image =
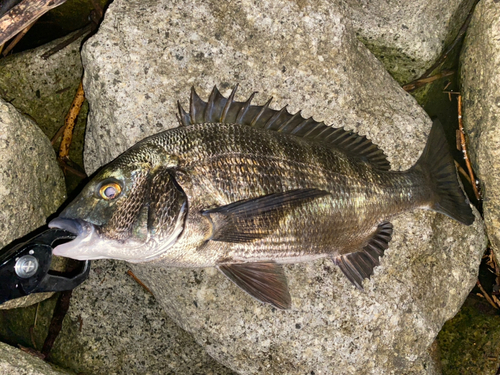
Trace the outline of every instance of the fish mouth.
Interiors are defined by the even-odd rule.
[[[65,230],[76,235],[76,238],[68,242],[66,242],[57,246],[53,249],[53,254],[59,256],[80,260],[100,259],[101,257],[90,256],[84,249],[89,248],[95,240],[96,236],[94,224],[78,219],[73,219],[57,217],[48,223],[49,228],[56,228]]]

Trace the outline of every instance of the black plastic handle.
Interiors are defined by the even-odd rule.
[[[0,304],[9,300],[25,296],[32,293],[47,292],[55,292],[69,290],[74,288],[82,283],[88,276],[90,269],[90,261],[80,262],[81,264],[78,270],[69,274],[58,275],[51,273],[50,268],[52,257],[53,244],[57,241],[74,239],[75,235],[70,232],[61,229],[53,228],[36,235],[27,241],[10,248],[5,249],[0,252]]]

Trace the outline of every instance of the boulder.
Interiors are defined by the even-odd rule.
[[[212,86],[217,85],[226,96],[237,82],[241,88],[236,100],[246,99],[252,91],[260,91],[254,103],[262,103],[273,95],[276,109],[286,104],[292,113],[302,108],[304,114],[337,127],[342,126],[366,135],[384,150],[395,170],[407,169],[415,163],[425,144],[432,122],[411,96],[405,93],[377,60],[356,37],[343,2],[315,0],[314,4],[272,1],[234,3],[214,1],[116,0],[110,6],[98,33],[85,43],[82,53],[85,70],[84,85],[91,108],[86,138],[85,163],[88,173],[92,172],[144,137],[177,126],[176,101],[186,106],[190,86],[195,86],[202,98],[207,98]],[[300,374],[346,374],[434,374],[439,372],[427,351],[445,321],[455,315],[475,283],[479,264],[486,245],[482,222],[478,215],[474,225],[467,227],[436,213],[417,211],[402,215],[393,220],[394,235],[386,254],[363,292],[356,290],[331,262],[324,260],[285,266],[292,297],[292,310],[280,311],[255,301],[213,269],[175,269],[156,262],[133,265],[134,273],[147,284],[165,311],[218,361],[241,374],[273,373]]]
[[[24,352],[8,345],[0,342],[0,373],[3,375],[70,375],[74,373],[55,368],[41,359],[33,355]]]
[[[66,192],[63,176],[57,162],[51,145],[48,139],[33,121],[23,115],[10,104],[0,99],[0,249],[16,239],[23,236],[46,223],[46,218],[56,211],[66,198]],[[30,305],[48,297],[52,294],[43,293],[9,301],[1,305],[0,309],[19,307]]]
[[[35,120],[47,137],[52,138],[64,123],[65,116],[69,110],[82,76],[83,70],[80,54],[80,49],[84,36],[80,37],[47,58],[42,57],[46,53],[70,38],[74,37],[74,33],[37,48],[8,56],[0,60],[0,97],[12,104],[20,111]],[[73,144],[70,150],[70,158],[75,162],[82,163],[83,138],[86,121],[87,104],[85,104],[76,124]]]
[[[0,248],[46,223],[46,218],[56,211],[63,202],[66,197],[63,175],[57,163],[54,152],[48,139],[33,121],[24,116],[11,105],[0,99]]]
[[[228,375],[234,373],[214,360],[193,340],[191,335],[180,328],[167,316],[155,298],[126,273],[129,269],[126,263],[108,260],[93,263],[89,278],[79,287],[73,291],[70,307],[61,331],[50,354],[50,361],[77,373],[94,374],[116,374],[139,375],[143,374]]]
[[[350,17],[358,37],[383,64],[395,79],[402,84],[407,83],[421,76],[440,56],[457,35],[475,0],[441,0],[435,1],[421,0],[408,2],[404,0],[392,1],[381,0],[377,1],[361,1],[347,0],[350,10]]]
[[[487,0],[478,3],[467,34],[461,57],[461,78],[463,101],[464,125],[468,140],[468,150],[472,164],[480,182],[483,196],[483,202],[484,218],[489,239],[498,259],[500,258],[500,135],[498,123],[500,116],[500,95],[497,88],[500,83],[500,72],[498,68],[500,61],[500,4],[492,0]]]

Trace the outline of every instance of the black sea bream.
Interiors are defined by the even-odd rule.
[[[100,169],[75,200],[49,226],[73,231],[78,238],[54,248],[54,254],[81,260],[111,258],[137,263],[154,261],[160,266],[187,267],[216,267],[242,289],[259,300],[281,308],[290,308],[291,301],[282,264],[307,261],[324,257],[330,257],[356,287],[362,288],[363,279],[370,276],[391,239],[392,231],[391,218],[405,211],[421,208],[437,211],[467,225],[473,223],[474,217],[467,200],[459,185],[453,160],[439,122],[433,125],[428,142],[418,162],[406,172],[392,171],[384,153],[364,136],[288,113],[285,109],[278,111],[269,108],[269,102],[262,106],[251,105],[252,96],[245,102],[234,102],[235,89],[227,99],[215,87],[206,103],[193,90],[188,113],[179,106],[179,127],[146,138]]]

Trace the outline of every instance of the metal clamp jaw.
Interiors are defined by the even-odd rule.
[[[12,299],[26,296],[32,293],[65,291],[72,289],[81,284],[88,276],[90,269],[90,261],[81,262],[80,268],[74,273],[67,275],[56,275],[51,273],[50,268],[52,257],[53,244],[57,241],[74,239],[75,235],[70,232],[55,228],[49,229],[33,237],[27,241],[4,251],[0,252],[0,304]]]

